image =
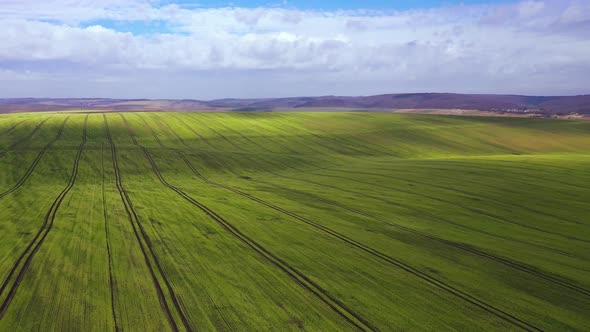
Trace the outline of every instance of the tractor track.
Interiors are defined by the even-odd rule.
[[[550,172],[557,175],[567,175],[567,172],[579,172],[579,169],[574,169],[567,167],[543,164],[539,164],[532,162],[525,162],[514,160],[504,160],[492,159],[492,161],[500,163],[509,164],[515,164],[523,166],[536,166],[546,168],[552,168],[553,170],[557,170],[561,171],[556,173]],[[520,169],[524,169],[528,171],[533,170],[537,170],[539,169],[524,167],[514,167]],[[514,166],[506,166],[511,168]],[[562,172],[566,172],[565,174]]]
[[[194,119],[202,125],[207,128],[220,137],[234,147],[239,150],[244,151],[243,149],[235,144],[231,141],[225,136],[221,134],[215,130],[205,124],[202,123],[201,120],[196,118],[197,117],[191,117]],[[246,151],[244,152],[249,152],[247,151]]]
[[[569,282],[563,280],[550,274],[545,273],[532,267],[527,266],[506,258],[498,256],[476,248],[460,243],[448,240],[404,226],[384,219],[367,212],[356,209],[344,204],[321,197],[314,196],[315,199],[336,207],[355,213],[408,232],[463,250],[494,261],[532,275],[590,297],[590,291],[584,288]],[[177,152],[181,158],[191,169],[195,175],[205,182],[226,189],[260,203],[271,208],[300,220],[306,218],[262,200],[257,197],[228,186],[212,181],[206,178],[196,170],[186,157],[179,152]],[[251,179],[250,181],[256,182],[304,195],[309,195],[306,193],[270,183]]]
[[[335,175],[329,174],[319,174],[309,171],[301,170],[278,160],[277,162],[300,173],[314,176],[321,176],[346,180],[366,185],[404,193],[443,203],[448,205],[455,206],[474,213],[492,218],[502,222],[515,225],[540,232],[546,234],[586,243],[590,243],[590,240],[587,240],[580,238],[556,232],[552,232],[547,230],[513,221],[497,215],[455,203],[442,199],[401,189],[359,180]],[[308,180],[303,180],[298,178],[297,180],[311,183],[322,186],[328,186],[323,184]],[[269,173],[282,177],[289,178],[290,177],[277,174],[269,171]],[[334,188],[342,191],[343,189],[331,186],[329,187]],[[399,207],[404,205],[396,203]]]
[[[500,204],[523,209],[530,212],[575,224],[582,224],[576,221],[565,218],[521,205],[508,202],[504,202],[496,199],[471,192],[450,187],[417,181],[389,175],[368,172],[356,171],[350,171],[328,168],[318,166],[309,164],[321,170],[344,173],[351,174],[359,174],[379,177],[391,179],[414,185],[422,185],[441,189],[465,195],[480,198],[478,199],[491,201]],[[468,181],[462,180],[463,183],[475,183],[472,181]],[[440,178],[440,175],[436,176]]]
[[[64,121],[61,127],[58,132],[57,136],[46,145],[42,149],[21,179],[11,188],[1,193],[0,194],[0,199],[4,198],[7,195],[15,191],[21,187],[32,174],[34,170],[48,149],[50,149],[56,141],[60,139],[63,132],[65,126],[70,116],[68,116]]]
[[[276,136],[271,134],[264,136],[260,136],[269,142],[278,147],[288,150],[284,152],[271,152],[274,154],[278,154],[299,155],[302,153],[284,144],[276,141]],[[267,126],[273,129],[276,129],[282,131],[281,129],[276,127],[269,124],[265,126],[258,123],[253,123],[252,126],[256,126],[258,129],[249,128],[250,132],[256,133],[256,130],[263,132],[269,132]],[[303,139],[305,138],[296,134],[287,132],[288,134],[299,138]],[[306,148],[313,151],[317,153],[323,153],[311,148],[310,146],[306,146]],[[284,140],[285,136],[279,136]],[[268,148],[267,151],[271,151]]]
[[[233,188],[210,181],[200,174],[193,166],[180,152],[179,155],[185,162],[197,177],[208,183],[224,188],[233,192],[290,216],[333,236],[359,249],[391,264],[425,281],[430,284],[439,288],[479,308],[524,330],[531,331],[542,331],[541,329],[516,317],[513,315],[484,302],[481,300],[425,273],[399,260],[365,245],[322,225],[258,198]]]
[[[105,236],[107,255],[108,261],[109,283],[111,302],[111,309],[113,317],[114,326],[114,330],[117,332],[120,330],[118,325],[118,321],[116,313],[115,302],[115,291],[113,270],[112,263],[112,255],[111,250],[108,223],[108,217],[106,205],[105,184],[104,152],[104,144],[101,149],[101,160],[102,180],[101,184],[102,198],[103,211]],[[106,125],[106,116],[104,119]]]
[[[541,211],[522,205],[508,202],[504,202],[490,197],[481,195],[476,193],[451,187],[418,181],[384,174],[360,171],[349,171],[326,167],[322,167],[312,163],[292,157],[294,159],[315,168],[319,170],[343,173],[352,174],[359,174],[379,177],[391,179],[404,182],[413,185],[423,185],[441,189],[469,196],[468,198],[473,199],[493,201],[499,204],[523,209],[533,213],[579,225],[583,223],[566,218]],[[477,185],[482,185],[479,182],[471,180],[471,181],[463,179],[462,183],[469,183]],[[389,172],[394,172],[399,173],[401,170],[387,169],[374,169]],[[342,167],[342,165],[332,163],[332,167]],[[502,189],[503,191],[518,194],[517,192]],[[445,177],[437,173],[437,178]],[[499,188],[494,187],[487,186],[491,188],[497,189]]]
[[[0,152],[0,158],[4,157],[8,152],[12,150],[17,146],[28,140],[50,119],[49,117],[39,123],[29,134],[22,138],[14,142],[9,146],[2,152]]]
[[[152,136],[161,148],[166,148],[163,144],[160,139],[156,134],[152,127],[151,126],[147,121],[144,116],[139,115],[139,116],[145,125],[149,130],[151,132]],[[128,128],[129,128],[128,122],[125,119],[125,123]],[[134,140],[134,144],[137,145],[139,145],[136,140]]]
[[[583,260],[588,260],[586,259],[554,248],[507,237],[488,232],[446,219],[421,210],[420,214],[426,218],[436,222],[442,222],[450,224],[460,228],[501,239],[511,241],[538,248],[565,256]],[[328,188],[375,200],[406,210],[416,216],[416,211],[415,210],[400,203],[360,192],[349,190],[326,184],[316,182],[299,178],[295,178],[275,173],[266,169],[258,167],[266,172],[275,176],[297,181],[313,184],[317,186]],[[240,174],[238,173],[231,167],[224,162],[223,163],[227,170],[239,178],[245,178]],[[257,180],[253,181],[268,184],[268,183]]]
[[[59,208],[66,196],[74,185],[78,174],[79,162],[87,140],[86,133],[88,116],[86,116],[84,124],[83,135],[83,140],[79,147],[76,155],[72,172],[70,179],[67,185],[53,202],[44,219],[44,223],[35,236],[19,257],[11,269],[6,279],[0,287],[0,297],[9,284],[10,280],[15,273],[17,273],[14,281],[5,299],[0,306],[0,319],[4,316],[18,289],[32,260],[44,242],[52,228],[56,216]],[[25,259],[20,269],[19,266],[22,260]]]
[[[159,299],[173,331],[180,331],[164,294],[163,286],[161,286],[149,257],[154,260],[154,263],[165,284],[174,306],[182,321],[184,328],[188,331],[193,331],[183,311],[170,283],[167,278],[155,253],[151,242],[141,223],[138,215],[129,197],[122,184],[121,175],[118,163],[116,148],[111,135],[106,117],[103,113],[106,128],[107,138],[111,147],[113,166],[115,172],[116,184],[121,198],[123,202],[130,222],[150,273],[158,294]],[[131,131],[126,119],[121,113],[119,113],[128,129],[133,142],[137,144],[135,137]]]
[[[525,172],[518,172],[502,170],[503,174],[514,176],[521,178],[528,178],[533,180],[533,182],[539,180],[549,181],[554,183],[558,183],[564,185],[572,186],[578,189],[588,190],[589,188],[561,181],[548,177],[535,176]],[[480,167],[473,165],[476,163],[471,163],[468,166],[466,161],[461,164],[451,164],[456,169],[450,170],[456,172],[461,171],[456,168],[468,169],[466,170],[468,171],[478,170],[491,175],[495,175],[491,169],[484,167]],[[436,163],[431,161],[429,164],[435,167],[425,166],[416,166],[421,168],[441,170],[444,171],[449,170],[441,167],[449,167],[449,164],[440,165]],[[537,185],[533,183],[520,180],[512,180],[515,182],[522,183],[531,186],[535,186],[541,190],[545,190],[548,188]],[[564,192],[560,190],[553,190],[567,197],[578,197],[577,195],[573,195],[570,193]],[[542,170],[536,169],[530,169],[530,171],[543,172]],[[377,169],[381,170],[394,171],[390,169]],[[548,173],[554,173],[549,171]]]
[[[173,134],[180,143],[184,146],[188,146],[184,139],[172,128],[171,128],[169,124],[164,121],[161,120],[160,117],[152,113],[149,115],[156,121],[159,128],[163,128],[163,126],[165,126],[169,132]]]
[[[359,146],[358,144],[354,144],[354,145],[340,137],[334,137],[322,136],[318,134],[302,128],[298,128],[288,123],[281,122],[280,125],[292,128],[299,132],[307,133],[318,140],[315,143],[329,150],[336,151],[332,148],[324,146],[321,142],[329,141],[336,144],[336,146],[344,146],[355,154],[348,154],[340,152],[338,154],[343,154],[351,157],[360,159],[356,154],[363,156],[379,154],[383,154],[383,151],[373,149],[372,148],[370,152],[361,150],[362,148],[367,149],[367,146]],[[337,136],[338,134],[331,133],[332,136]]]
[[[171,114],[178,120],[187,128],[197,136],[209,146],[214,149],[220,151],[220,149],[211,144],[208,140],[199,133],[189,125],[181,119],[175,114],[173,113],[169,113]]]
[[[26,119],[17,123],[0,134],[0,136],[3,136],[13,131],[21,124],[27,120],[28,119]]]
[[[218,124],[223,127],[225,129],[237,135],[246,141],[270,154],[276,154],[276,153],[257,143],[248,137],[244,135],[240,132],[233,129],[221,123]]]
[[[293,167],[278,160],[278,162],[301,173],[306,174],[340,179],[358,183],[372,187],[376,187],[399,192],[435,201],[460,208],[473,213],[489,217],[502,222],[515,225],[542,233],[564,238],[569,240],[573,240],[586,243],[590,243],[590,240],[588,240],[573,236],[556,232],[548,231],[548,230],[521,223],[487,212],[443,199],[402,189],[392,187],[355,179],[329,174],[319,174],[308,171],[301,170]]]
[[[166,126],[171,133],[175,136],[178,141],[182,143],[183,146],[189,149],[194,149],[189,145],[187,144],[185,140],[164,121],[163,121],[158,117],[151,116],[158,122],[158,127]],[[268,153],[272,155],[276,155],[277,153],[268,150],[263,147],[242,134],[224,125],[220,124],[222,126],[226,129],[237,134],[242,137],[249,142],[255,145],[264,150]],[[152,127],[148,125],[154,135],[155,135]],[[179,150],[174,148],[168,148],[174,150]],[[160,145],[164,148],[166,146]],[[198,135],[194,130],[193,132]],[[199,137],[203,137],[200,134]],[[206,128],[210,129],[209,127]]]
[[[296,282],[316,296],[344,319],[360,330],[365,331],[377,331],[379,330],[353,310],[347,307],[341,302],[335,298],[324,289],[306,276],[279,258],[252,239],[248,237],[233,225],[206,206],[193,198],[178,188],[172,185],[165,180],[148,150],[143,146],[136,144],[143,152],[150,163],[152,169],[162,184],[173,191],[198,208],[217,223],[224,229],[244,243],[284,272]],[[144,122],[158,142],[160,141],[153,129],[145,120]],[[165,146],[160,143],[161,148]]]
[[[545,177],[534,176],[539,174],[538,173],[550,174],[556,176],[562,176],[567,175],[563,171],[557,172],[554,170],[546,170],[552,167],[548,165],[546,166],[538,164],[522,163],[505,160],[491,159],[493,160],[486,160],[486,164],[495,167],[502,168],[501,172],[508,172],[508,170],[512,170],[511,174],[517,174],[537,179],[548,179]],[[482,167],[476,167],[481,165],[470,160],[466,161],[465,160],[458,166],[470,167],[475,166],[474,169],[490,170]],[[548,180],[558,183],[584,189],[588,189],[589,188],[581,186],[572,183],[555,180],[553,177]],[[536,167],[527,167],[523,165],[538,166]],[[507,165],[505,164],[516,164],[520,166]],[[516,172],[513,170],[520,170],[520,173]],[[531,172],[535,172],[532,175]],[[581,175],[583,177],[587,176]]]
[[[335,298],[328,292],[316,283],[299,271],[278,257],[242,232],[232,224],[212,210],[187,194],[183,191],[167,182],[161,174],[148,150],[144,146],[139,146],[142,150],[149,161],[153,170],[163,185],[175,192],[190,203],[198,208],[209,217],[215,221],[223,228],[259,254],[264,257],[303,287],[315,295],[343,318],[360,330],[365,331],[377,331],[379,330],[354,311]]]

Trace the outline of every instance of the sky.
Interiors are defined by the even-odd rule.
[[[424,92],[490,93],[540,95],[570,95],[590,93],[590,0],[461,1],[441,0],[408,1],[380,0],[269,1],[261,0],[222,1],[174,0],[0,0],[0,98],[35,97],[74,98],[82,97],[203,99],[341,95],[355,96],[388,93]]]

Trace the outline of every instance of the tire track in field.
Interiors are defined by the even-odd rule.
[[[288,135],[296,137],[310,142],[314,145],[320,146],[325,149],[334,153],[339,153],[331,149],[327,148],[320,144],[300,134],[291,132],[279,126],[273,126],[270,123],[266,126],[270,126],[274,129],[288,134]],[[278,143],[271,138],[270,139],[271,135],[266,137],[270,141],[274,141],[273,145],[274,144],[282,148],[286,148],[292,152],[288,153],[291,155],[300,155],[301,153],[300,151],[294,150],[290,147],[285,146],[284,144]],[[310,146],[306,146],[305,148],[319,154],[325,154],[325,151],[320,151]],[[254,124],[263,131],[269,130],[264,126],[257,123],[258,124]],[[248,116],[248,113],[235,113],[243,116]],[[271,119],[275,122],[280,122],[275,119]],[[274,113],[274,117],[279,113]]]
[[[425,211],[421,211],[420,214],[429,219],[436,222],[444,222],[464,229],[500,239],[514,242],[556,253],[561,255],[587,261],[587,258],[576,256],[570,253],[558,250],[558,249],[507,237],[470,227],[466,225],[433,215]],[[305,180],[298,178],[294,178],[278,174],[268,170],[258,167],[261,169],[270,174],[280,177],[312,184],[323,187],[333,189],[355,195],[383,202],[384,203],[404,209],[414,214],[414,210],[400,203],[388,200],[378,197],[333,186]],[[229,172],[235,175],[236,177],[244,179],[245,178],[226,163],[224,161],[223,164]],[[274,184],[270,184],[270,183],[258,180],[249,179],[249,180],[273,186],[277,186]]]
[[[483,211],[479,209],[470,207],[433,196],[417,193],[406,190],[364,181],[340,176],[327,174],[319,174],[308,171],[301,170],[287,164],[277,159],[277,162],[300,173],[306,174],[340,179],[354,182],[369,186],[370,187],[376,187],[399,192],[443,203],[448,205],[457,207],[473,213],[489,217],[496,220],[515,225],[542,233],[564,238],[569,240],[573,240],[586,243],[590,243],[590,240],[584,239],[574,236],[551,231],[537,227],[517,222],[489,212]]]
[[[65,126],[70,116],[68,116],[64,121],[61,127],[58,132],[57,136],[46,145],[44,146],[26,172],[13,187],[1,193],[0,194],[0,199],[4,198],[7,195],[15,191],[22,186],[31,175],[38,164],[48,149],[50,149],[56,141],[60,139],[63,132]]]
[[[178,153],[195,175],[205,182],[228,190],[280,212],[308,224],[361,250],[387,262],[449,293],[462,299],[483,310],[516,326],[528,331],[540,331],[542,330],[518,318],[513,315],[484,302],[471,295],[460,290],[405,263],[399,260],[354,240],[331,229],[306,218],[256,197],[231,187],[216,183],[207,179],[198,172],[188,160],[180,153]]]
[[[262,124],[254,122],[250,124],[252,126],[248,129],[253,133],[262,132],[268,134],[264,136],[258,136],[264,138],[268,142],[272,142],[272,144],[281,149],[288,150],[284,152],[271,152],[274,154],[282,154],[295,155],[299,155],[302,153],[284,144],[276,141],[277,136],[273,136],[269,131],[268,127],[281,131],[285,131],[280,128],[276,128],[270,124],[264,125],[260,125]],[[235,113],[234,115],[238,115],[248,118],[248,114],[244,113]],[[290,133],[286,131],[289,135],[300,138],[304,138],[294,133]],[[323,153],[316,150],[317,149],[312,149],[310,146],[306,146],[306,148],[313,151],[317,153]],[[290,138],[283,136],[278,136],[284,140]],[[239,122],[242,119],[238,119]],[[253,128],[255,125],[257,128]]]
[[[209,217],[219,224],[220,226],[256,252],[268,260],[274,265],[284,272],[296,282],[316,296],[333,310],[346,320],[357,328],[363,331],[377,331],[379,330],[354,311],[335,298],[328,292],[316,283],[287,263],[262,246],[251,238],[247,236],[232,224],[209,208],[205,205],[194,199],[183,191],[167,182],[160,172],[151,155],[145,147],[139,146],[142,150],[149,161],[153,171],[157,176],[162,184],[173,191],[198,208]]]
[[[356,171],[349,171],[322,167],[308,163],[307,164],[315,167],[321,170],[352,174],[360,174],[373,176],[392,179],[405,182],[414,185],[422,185],[437,188],[470,196],[477,197],[481,199],[495,202],[499,204],[506,205],[522,209],[530,212],[575,224],[581,224],[581,223],[573,220],[531,208],[523,205],[506,202],[472,192],[446,186],[429,183],[388,175],[368,172]],[[462,183],[470,183],[474,184],[475,182],[462,179]],[[441,175],[437,175],[437,177],[441,177]]]
[[[22,281],[28,268],[30,265],[35,255],[41,247],[52,228],[58,210],[64,199],[76,182],[79,166],[79,162],[87,140],[86,133],[88,116],[87,114],[84,124],[82,142],[79,147],[75,158],[72,173],[69,181],[67,185],[53,202],[44,219],[44,223],[35,236],[19,257],[11,269],[7,277],[0,287],[0,297],[6,289],[11,279],[16,274],[15,279],[11,286],[5,299],[0,306],[0,320],[4,316]]]
[[[21,124],[27,120],[28,119],[26,119],[17,123],[0,134],[0,136],[3,136],[13,131]]]
[[[484,167],[479,167],[472,162],[463,159],[459,165],[456,161],[451,165],[456,169],[439,168],[442,167],[447,167],[452,166],[447,163],[440,166],[436,166],[441,160],[435,162],[430,159],[428,165],[432,165],[435,167],[423,166],[416,166],[429,169],[427,168],[432,168],[443,171],[450,170],[450,171],[459,172],[458,168],[468,169],[468,171],[479,170],[487,173],[495,172],[492,169]],[[587,190],[590,188],[571,184],[572,183],[562,182],[549,177],[543,177],[535,176],[525,172],[520,172],[508,171],[504,169],[501,173],[517,177],[534,179],[534,181],[542,180],[571,186],[580,189]],[[540,188],[540,190],[547,190],[547,186],[544,187],[534,183],[514,179],[513,181]],[[565,196],[580,198],[578,195],[573,195],[569,192],[565,192],[552,188],[550,189]],[[554,172],[548,172],[536,169],[531,169],[531,171],[544,172],[550,174]],[[382,170],[394,171],[395,170],[381,169]],[[497,174],[491,173],[492,177]]]
[[[313,294],[318,297],[333,310],[347,321],[363,331],[379,331],[359,315],[347,307],[341,302],[333,297],[326,291],[303,274],[286,263],[250,238],[243,234],[235,227],[206,206],[199,202],[176,187],[168,183],[161,174],[148,150],[141,145],[137,145],[144,153],[151,165],[152,169],[163,185],[174,191],[198,208],[215,221],[222,227],[272,263]],[[157,135],[151,126],[144,120],[144,122],[158,142]],[[205,125],[216,134],[221,136],[226,140],[223,136]],[[237,146],[230,142],[232,145]]]
[[[365,156],[378,155],[388,155],[384,151],[376,150],[373,148],[369,148],[365,145],[351,144],[350,141],[345,138],[339,136],[339,134],[330,133],[329,132],[330,136],[322,136],[306,129],[294,127],[294,126],[288,123],[281,123],[282,126],[286,126],[315,137],[318,141],[314,143],[333,151],[335,149],[326,147],[319,142],[330,141],[338,146],[343,146],[356,153],[357,154],[347,154],[340,152],[337,153],[342,154],[355,158],[361,158],[357,155]],[[356,142],[361,141],[357,137]],[[365,148],[365,151],[361,150]],[[355,138],[352,139],[354,142]]]
[[[185,146],[188,146],[186,142],[184,140],[167,122],[163,121],[160,117],[153,113],[150,113],[150,116],[156,121],[159,128],[161,128],[165,126],[169,132],[173,134],[180,143]],[[150,129],[153,131],[152,127],[150,125]]]
[[[515,242],[534,247],[566,256],[583,260],[587,260],[586,258],[573,255],[573,254],[549,247],[504,236],[468,226],[464,224],[452,221],[451,220],[434,215],[426,211],[419,211],[420,214],[435,222],[442,222],[450,224],[460,228],[497,238]],[[386,204],[401,208],[412,213],[416,213],[415,209],[409,207],[403,204],[376,196],[371,195],[361,192],[341,188],[334,186],[300,178],[291,177],[273,172],[269,170],[264,170],[268,173],[279,177],[316,185],[322,187],[329,188],[358,196],[367,198],[382,202]],[[242,175],[238,173],[226,164],[225,164],[229,171],[238,177],[243,178]]]
[[[14,142],[2,152],[0,152],[0,158],[4,157],[8,152],[12,150],[17,146],[28,140],[46,123],[50,118],[48,117],[38,124],[34,129],[32,129],[34,130],[24,137]]]
[[[276,121],[281,124],[273,127],[284,132],[288,134],[292,134],[311,143],[313,145],[317,145],[321,147],[338,155],[342,155],[353,156],[342,151],[336,150],[334,146],[326,145],[324,144],[328,142],[328,138],[324,139],[324,138],[318,135],[308,132],[300,128],[295,127],[291,124],[283,123],[279,120],[280,121]],[[317,139],[314,140],[305,135],[300,134],[296,134],[285,129],[280,127],[288,127],[293,129],[299,132],[304,132],[313,137]],[[350,148],[348,145],[343,145],[353,151],[358,152],[358,150]],[[342,146],[342,144],[337,144],[336,147]]]
[[[222,122],[218,124],[223,127],[225,129],[232,132],[237,135],[239,136],[248,142],[261,149],[265,151],[270,154],[275,154],[277,153],[269,150],[265,147],[259,144],[252,140],[248,137],[244,135],[240,132],[233,129],[232,128],[225,125]]]
[[[513,194],[517,195],[521,195],[524,193],[504,188],[498,188],[497,186],[493,186],[488,183],[487,184],[472,180],[463,179],[462,181],[466,183],[471,183],[477,185],[485,185],[490,188],[504,192]],[[431,167],[423,166],[414,166],[424,169],[428,170],[447,171],[460,172],[457,169],[439,168],[440,166]],[[538,188],[538,190],[546,190],[546,188],[540,187],[534,183],[529,182],[517,181],[528,186]],[[400,168],[398,169],[393,169],[375,168],[374,170],[380,171],[391,172],[400,172]],[[443,172],[444,176],[441,176],[441,174],[436,174],[437,177],[441,177],[449,178],[449,172]],[[573,196],[570,194],[559,193],[565,196],[570,197],[574,197],[579,198],[579,196]],[[338,164],[333,164],[334,167],[341,167],[344,165]],[[408,172],[404,167],[401,170],[403,172]],[[579,223],[571,220],[569,222]],[[453,164],[452,167],[458,166]],[[488,173],[492,170],[488,169]],[[450,167],[451,165],[447,165],[445,166]],[[576,200],[577,203],[581,201]],[[456,190],[455,188],[450,190]],[[575,201],[573,200],[570,198],[570,200]],[[319,166],[315,166],[316,168]]]
[[[488,165],[495,167],[500,167],[504,169],[513,170],[522,170],[525,172],[521,174],[523,175],[536,178],[537,179],[541,178],[544,179],[546,178],[542,177],[531,176],[531,172],[550,174],[552,175],[559,176],[570,175],[566,173],[572,171],[563,171],[557,172],[554,170],[547,170],[547,168],[552,168],[552,165],[543,165],[541,164],[521,162],[509,160],[494,159],[490,159],[486,160]],[[577,185],[572,183],[559,181],[552,178],[549,179],[553,181],[561,184],[568,185],[585,189],[589,189],[586,187],[581,187]],[[477,164],[470,160],[461,163],[464,165],[468,164],[470,165]],[[536,166],[539,168],[529,167],[525,166]],[[573,171],[579,171],[578,169]],[[587,177],[583,175],[579,176]],[[512,165],[505,165],[510,164]]]
[[[242,233],[233,225],[203,204],[169,183],[164,179],[150,153],[145,147],[138,145],[143,151],[151,165],[152,169],[159,179],[162,184],[183,197],[190,203],[198,208],[222,227],[272,263],[288,275],[296,282],[316,296],[333,310],[347,321],[363,331],[377,331],[379,330],[359,315],[347,307],[342,302],[331,296],[328,292],[312,281],[306,276],[276,256],[256,242]],[[150,125],[144,121],[146,125],[150,130],[153,136],[157,137],[156,133]],[[181,156],[180,152],[174,149],[177,154]]]
[[[194,119],[202,125],[210,130],[217,135],[230,144],[236,148],[241,151],[244,151],[243,149],[238,146],[231,141],[225,136],[221,134],[215,130],[205,124],[195,117],[193,116],[190,117]],[[245,151],[245,152],[249,152],[247,151]]]
[[[368,212],[362,211],[341,203],[320,197],[316,196],[312,198],[328,204],[354,213],[414,234],[451,246],[494,261],[504,265],[533,275],[544,280],[577,292],[584,295],[590,296],[590,291],[584,288],[532,267],[527,266],[520,263],[485,251],[468,245],[448,240],[392,222],[376,216]],[[285,209],[264,201],[262,199],[229,186],[212,181],[206,178],[196,170],[183,154],[177,152],[178,154],[191,169],[195,175],[205,182],[215,186],[220,187],[233,192],[297,219],[301,220],[305,218]],[[251,179],[250,181],[256,182],[304,195],[310,195],[307,193],[266,182]]]
[[[570,172],[579,172],[581,169],[574,169],[567,167],[559,166],[544,164],[539,164],[534,162],[530,162],[526,158],[525,161],[515,160],[514,159],[510,160],[504,160],[492,159],[492,161],[503,163],[507,163],[520,165],[525,166],[536,166],[546,168],[550,168],[559,170],[559,172],[550,172],[557,175],[566,175]],[[522,167],[516,167],[521,168],[527,170],[539,170],[534,168]],[[513,168],[513,166],[509,166],[507,167]]]
[[[118,321],[116,313],[115,302],[115,291],[113,271],[112,262],[112,255],[111,251],[108,224],[108,217],[106,205],[105,184],[104,154],[104,144],[101,148],[101,161],[102,179],[101,183],[102,199],[103,211],[105,235],[108,262],[109,282],[110,293],[111,301],[111,309],[113,317],[114,326],[114,330],[117,332],[119,331]],[[105,123],[106,125],[106,116],[104,118]]]
[[[324,226],[302,217],[250,195],[244,193],[238,190],[220,185],[222,187],[265,205],[285,214],[289,215],[327,233],[340,239],[366,252],[384,260],[442,289],[484,310],[491,314],[525,330],[532,331],[542,331],[540,329],[531,324],[480,300],[467,293],[457,289],[452,286],[429,275],[403,262],[353,240]],[[200,204],[182,191],[166,182],[166,181],[159,172],[156,165],[148,151],[143,147],[141,147],[151,163],[155,173],[157,174],[163,184],[176,192],[195,205]],[[182,154],[177,151],[178,154],[195,174],[209,184],[210,182],[202,176]],[[206,213],[208,212],[199,207]]]
[[[117,113],[122,119],[123,120],[133,144],[135,145],[139,145],[138,144],[135,137],[135,133],[131,128],[128,123],[126,118],[124,117],[122,113]],[[105,118],[105,125],[106,125],[109,142],[112,143],[112,140],[110,135],[110,131],[108,126],[108,122],[106,122],[106,117],[103,113],[103,115]]]
[[[156,135],[154,130],[153,129],[149,124],[143,115],[141,114],[138,115],[144,123],[145,125],[150,131],[151,132],[153,137],[160,147],[165,148],[165,147],[158,136]],[[126,126],[128,126],[128,124],[126,120],[125,121]],[[137,146],[137,142],[135,140],[134,142]],[[123,116],[122,113],[121,116]]]
[[[153,128],[141,114],[139,116],[147,128],[148,128],[152,135],[155,140],[161,148],[166,148],[166,146],[164,146],[160,139],[156,134]],[[129,127],[128,123],[125,119],[125,125]],[[138,145],[137,141],[134,141],[134,145]]]
[[[209,146],[216,150],[221,151],[219,148],[211,144],[208,139],[207,139],[181,119],[174,113],[168,113],[170,114],[174,117],[180,122],[187,128],[196,135]],[[183,145],[184,143],[186,147],[186,145],[183,140]]]
[[[150,257],[153,261],[166,287],[173,304],[181,320],[184,327],[187,331],[192,331],[192,329],[171,285],[166,276],[158,258],[155,254],[152,243],[143,226],[128,194],[125,190],[122,183],[116,150],[105,115],[103,114],[106,128],[107,136],[111,149],[117,187],[120,195],[125,207],[128,217],[150,273],[158,294],[160,301],[171,326],[174,331],[179,331],[178,327],[164,293],[163,287],[161,286],[151,262]],[[119,114],[122,118],[135,145],[138,145],[135,136],[125,117],[120,112]]]
[[[554,172],[549,171],[545,171],[536,169],[532,169],[528,172],[525,171],[521,172],[509,171],[505,169],[500,170],[502,174],[510,174],[522,178],[528,178],[533,180],[533,183],[516,180],[515,181],[542,188],[546,190],[547,188],[547,184],[543,187],[536,184],[535,182],[539,180],[547,182],[551,182],[584,190],[589,190],[588,187],[581,186],[567,182],[560,181],[552,177],[542,176],[538,176],[532,175],[530,171],[543,172],[550,174],[560,176],[564,175],[551,174]],[[465,168],[469,170],[478,170],[489,173],[496,171],[489,168],[475,166],[474,163],[463,162],[458,165],[456,164],[452,167],[460,167]],[[556,190],[553,188],[550,189],[561,194],[565,196],[574,197],[578,198],[580,195],[573,194],[560,190]],[[496,167],[500,167],[511,168],[508,166],[506,166],[492,165]]]

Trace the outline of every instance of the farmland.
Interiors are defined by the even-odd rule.
[[[140,112],[118,113],[50,112],[0,115],[0,330],[146,330],[150,331],[267,330],[351,331],[432,330],[588,330],[590,321],[590,122],[520,118],[494,118],[382,113],[254,113]]]

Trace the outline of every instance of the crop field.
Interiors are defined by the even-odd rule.
[[[130,113],[57,112],[0,115],[0,331],[243,331],[343,331],[452,330],[545,331],[589,330],[590,322],[590,122],[558,120],[373,113],[221,113],[173,112]]]

